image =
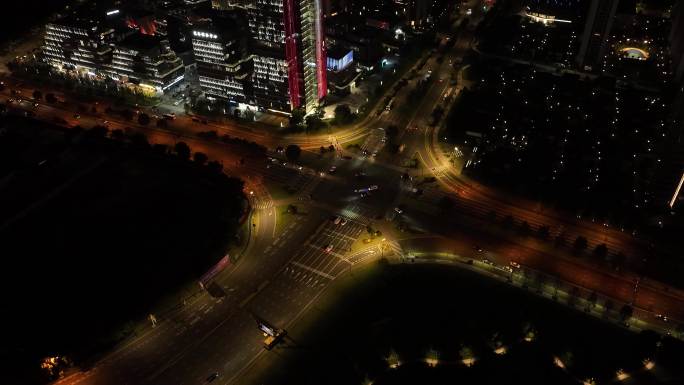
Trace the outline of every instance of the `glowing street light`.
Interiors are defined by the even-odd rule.
[[[399,367],[401,364],[401,362],[398,355],[395,350],[391,350],[389,355],[386,359],[389,368],[395,369]]]
[[[684,183],[684,173],[683,173],[681,178],[670,202],[669,203],[670,208],[671,210],[674,206],[678,198]]]
[[[645,359],[643,362],[644,364],[644,368],[647,370],[652,370],[655,365],[654,361],[653,361],[649,359]]]
[[[554,364],[558,367],[562,369],[564,369],[566,368],[564,362],[558,357],[554,357],[553,360]]]
[[[433,349],[430,349],[425,359],[426,364],[431,367],[436,367],[439,363],[439,352]]]
[[[616,376],[617,380],[622,381],[623,381],[629,378],[631,376],[622,369],[618,369],[616,373]]]

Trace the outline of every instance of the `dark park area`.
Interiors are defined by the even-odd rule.
[[[333,285],[319,305],[291,330],[284,346],[270,353],[275,363],[265,371],[263,383],[274,384],[455,384],[575,384],[592,379],[597,383],[613,383],[620,372],[626,374],[634,384],[679,384],[684,378],[679,364],[684,356],[684,346],[677,340],[652,333],[635,334],[552,302],[456,267],[440,265],[388,265],[381,262],[362,269]]]
[[[236,234],[246,208],[242,181],[225,176],[216,165],[210,166],[183,157],[181,145],[173,152],[164,146],[150,146],[143,135],[128,137],[120,132],[107,134],[107,128],[61,131],[46,124],[6,117],[0,128],[0,245],[4,272],[2,282],[4,320],[0,358],[3,364],[23,363],[13,370],[19,377],[4,383],[25,383],[40,366],[41,359],[57,354],[66,355],[74,364],[87,366],[90,358],[132,333],[133,322],[144,318],[157,301],[194,281],[225,254],[230,244],[236,242]]]

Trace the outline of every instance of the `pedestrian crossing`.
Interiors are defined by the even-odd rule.
[[[340,216],[341,221],[328,220],[322,226],[305,244],[284,269],[284,274],[290,278],[305,285],[315,286],[332,280],[350,268],[351,264],[345,257],[351,250],[352,245],[356,242],[365,230],[365,225],[348,217]]]
[[[341,215],[345,217],[359,222],[366,223],[370,220],[378,215],[378,210],[375,208],[360,202],[356,202],[347,206],[341,210]]]

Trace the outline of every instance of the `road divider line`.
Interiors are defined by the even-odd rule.
[[[248,296],[242,301],[240,302],[239,307],[240,308],[244,308],[244,306],[248,303],[258,294],[271,282],[268,280],[266,280],[260,284],[256,290]]]
[[[335,277],[316,269],[315,269],[303,264],[296,261],[292,261],[291,263],[297,266],[306,270],[314,273],[320,276],[328,279],[333,280]]]

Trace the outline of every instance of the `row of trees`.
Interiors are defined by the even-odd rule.
[[[223,168],[222,162],[214,161],[210,161],[208,156],[202,152],[193,152],[189,145],[182,141],[177,142],[172,148],[164,144],[150,144],[146,135],[142,133],[127,134],[121,129],[110,130],[106,127],[101,125],[97,125],[86,131],[77,127],[72,130],[67,132],[70,136],[77,136],[82,133],[87,140],[100,142],[103,140],[109,139],[119,143],[127,143],[133,150],[149,151],[161,155],[167,155],[171,154],[183,161],[193,161],[196,165],[205,166],[212,174],[222,174]]]
[[[318,108],[314,113],[307,115],[303,109],[296,109],[292,111],[289,121],[289,130],[293,132],[315,132],[327,127],[327,123],[323,122],[324,112],[322,108]]]
[[[297,109],[292,112],[289,121],[289,130],[296,132],[304,131],[309,132],[315,132],[325,128],[329,125],[322,120],[324,116],[324,112],[322,108],[318,108],[314,113],[307,115],[303,109]],[[331,124],[340,125],[344,125],[352,123],[355,119],[355,115],[347,104],[340,104],[335,107],[334,114],[334,118]]]
[[[516,226],[515,218],[511,215],[507,215],[501,219],[501,225],[505,228],[511,230],[517,230],[518,234],[522,236],[535,236],[540,239],[546,241],[553,241],[555,247],[559,247],[570,246],[573,252],[577,255],[581,255],[589,249],[589,243],[586,237],[579,235],[570,243],[569,235],[565,232],[561,231],[553,237],[551,233],[551,227],[547,225],[540,225],[535,229],[526,221],[522,221]],[[626,255],[620,251],[611,256],[608,246],[604,243],[600,243],[594,246],[591,255],[599,260],[607,260],[612,263],[615,268],[621,267],[626,261]],[[497,213],[493,210],[489,212],[488,217],[491,222],[496,222],[497,218]],[[441,202],[442,209],[446,207],[447,203]]]
[[[522,221],[516,228],[515,223],[515,218],[511,215],[506,215],[500,222],[503,227],[510,230],[517,230],[517,233],[522,236],[535,236],[540,239],[546,241],[553,241],[555,247],[559,247],[570,246],[572,251],[577,255],[585,253],[589,248],[589,242],[587,238],[581,235],[577,236],[571,244],[569,242],[569,237],[567,233],[561,232],[552,237],[550,225],[540,225],[534,230],[527,221]],[[608,246],[604,243],[600,243],[595,245],[591,252],[591,256],[601,261],[607,261],[611,263],[614,268],[618,269],[624,265],[627,260],[626,256],[621,250],[611,256]],[[442,196],[437,203],[438,207],[444,212],[449,212],[454,208],[456,201],[452,198],[448,196]],[[497,213],[493,210],[488,213],[488,219],[492,222],[497,222]]]

